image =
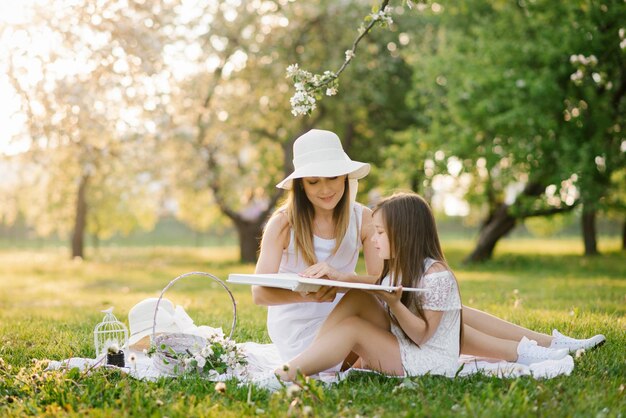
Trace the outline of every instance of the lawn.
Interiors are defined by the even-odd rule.
[[[104,317],[100,311],[114,305],[117,317],[124,322],[130,308],[145,297],[157,296],[172,278],[189,271],[206,271],[225,279],[229,272],[252,272],[254,266],[238,264],[236,248],[104,248],[80,263],[67,260],[67,249],[22,250],[0,249],[0,416],[46,415],[51,416],[279,416],[292,415],[341,416],[548,416],[612,417],[626,415],[626,255],[620,251],[617,240],[602,240],[602,257],[582,258],[579,240],[515,240],[502,242],[493,261],[482,265],[463,266],[460,259],[470,250],[471,241],[448,240],[444,248],[459,280],[464,303],[533,329],[549,333],[553,328],[578,337],[603,332],[609,342],[577,359],[573,374],[543,381],[530,378],[500,379],[480,375],[455,379],[425,377],[401,380],[369,375],[355,375],[326,391],[313,384],[311,390],[291,398],[285,391],[274,394],[228,382],[225,393],[216,392],[213,383],[200,379],[165,379],[155,382],[137,381],[120,372],[102,369],[91,373],[42,371],[46,363],[34,360],[94,357],[93,328]],[[186,309],[197,324],[221,325],[228,331],[231,319],[230,301],[223,289],[199,275],[179,281],[166,296]],[[265,329],[265,309],[252,304],[248,286],[231,287],[238,304],[238,324],[234,336],[237,341],[269,342]]]

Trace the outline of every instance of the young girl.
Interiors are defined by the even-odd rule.
[[[369,173],[369,164],[351,160],[344,152],[338,137],[333,132],[313,129],[295,140],[293,149],[295,171],[276,186],[290,191],[287,203],[276,211],[265,226],[256,273],[290,272],[312,277],[326,277],[337,280],[376,282],[383,265],[373,242],[372,211],[354,201],[356,181]],[[557,334],[553,337],[523,328],[472,308],[463,307],[463,326],[462,353],[472,355],[527,363],[560,358],[567,354],[562,350],[552,350],[543,347],[564,348],[574,351],[579,348],[589,348],[603,341],[604,337],[600,335],[586,340],[577,340]],[[252,286],[253,299],[256,304],[268,306],[267,326],[270,337],[284,361],[294,358],[308,347],[341,297],[335,288],[324,287],[315,293],[302,294],[281,289]],[[366,267],[369,277],[356,277],[355,269],[361,247],[363,248]],[[432,266],[434,273],[444,265],[440,261]],[[369,317],[369,311],[358,314],[362,318]],[[336,371],[341,364],[339,360],[332,368]],[[346,297],[357,298],[351,291]],[[362,299],[373,295],[359,294]],[[537,340],[539,346],[527,340]],[[376,316],[374,323],[381,320]]]
[[[399,286],[397,291],[350,291],[331,314],[309,348],[289,362],[286,367],[273,372],[283,380],[293,380],[298,371],[306,375],[316,374],[339,362],[351,352],[357,353],[361,360],[360,366],[393,375],[422,375],[427,373],[453,377],[458,368],[461,325],[461,301],[456,280],[446,263],[441,248],[433,216],[427,203],[416,194],[397,194],[381,202],[373,212],[375,233],[372,239],[380,257],[384,260],[384,267],[379,280],[381,284]],[[265,386],[276,387],[278,380],[270,377],[259,383]],[[425,289],[424,293],[402,292],[402,287],[417,287]]]

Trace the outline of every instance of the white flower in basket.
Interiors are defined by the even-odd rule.
[[[247,362],[244,354],[234,341],[219,334],[215,334],[207,338],[191,334],[173,333],[171,334],[163,334],[155,337],[153,344],[148,352],[149,356],[153,357],[153,364],[160,372],[171,375],[192,374],[196,373],[211,378],[224,374],[230,374],[239,376],[245,373],[245,366]]]
[[[231,338],[236,324],[236,304],[231,292],[221,280],[207,273],[194,272],[182,275],[171,281],[163,290],[159,299],[159,303],[168,288],[178,280],[190,275],[202,275],[207,276],[220,284],[229,293],[233,307],[233,321],[230,334],[227,338],[221,329],[213,329],[206,337],[188,333],[163,333],[155,336],[158,302],[155,311],[153,326],[152,342],[147,353],[153,360],[153,366],[162,373],[171,375],[197,374],[210,378],[215,378],[224,374],[240,377],[245,376],[247,360],[244,353]]]

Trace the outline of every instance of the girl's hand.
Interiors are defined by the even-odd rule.
[[[332,280],[346,281],[349,275],[342,273],[335,269],[325,262],[321,262],[310,266],[300,273],[298,274],[304,277],[315,278],[326,278]]]
[[[326,302],[333,302],[336,296],[338,288],[334,287],[326,286],[321,286],[317,292],[299,292],[305,302],[323,303]]]
[[[377,297],[380,301],[385,302],[392,310],[396,305],[401,304],[402,289],[402,285],[395,290],[390,292],[383,290],[364,290],[364,291]]]

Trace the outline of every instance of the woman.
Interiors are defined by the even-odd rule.
[[[371,210],[353,201],[356,191],[356,181],[369,173],[369,164],[353,161],[346,155],[336,134],[326,131],[313,129],[300,137],[293,143],[295,171],[276,186],[290,191],[287,203],[276,211],[266,225],[255,273],[297,273],[309,277],[327,277],[334,280],[367,282],[374,283],[381,271],[382,263],[370,238],[373,233]],[[559,359],[580,348],[590,348],[604,342],[604,337],[599,335],[586,340],[578,340],[563,336],[557,332],[551,336],[528,330],[477,310],[463,306],[463,336],[461,347],[462,354],[516,361],[528,364],[549,359]],[[310,345],[321,325],[342,297],[335,288],[322,287],[317,293],[298,293],[281,289],[252,286],[253,299],[256,304],[268,306],[268,331],[284,362],[294,358]],[[355,269],[361,246],[363,249],[367,272],[371,276],[356,276]],[[340,363],[329,370],[339,369]]]

